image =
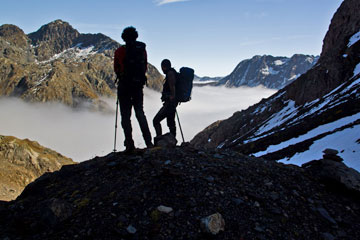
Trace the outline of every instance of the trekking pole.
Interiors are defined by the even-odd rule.
[[[180,130],[181,132],[183,143],[185,142],[185,141],[182,129],[180,122],[180,120],[176,109],[176,114],[179,125]]]
[[[114,144],[114,148],[113,152],[116,152],[116,147],[117,131],[117,124],[118,120],[117,122],[118,116],[119,100],[117,96],[116,108],[116,112],[115,127],[115,135]]]

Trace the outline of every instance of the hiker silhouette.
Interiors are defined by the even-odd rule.
[[[173,68],[172,68],[170,60],[164,59],[161,64],[162,71],[166,75],[163,87],[162,95],[161,100],[163,101],[163,105],[156,115],[153,120],[153,124],[156,132],[156,137],[160,137],[162,134],[161,120],[167,119],[167,125],[169,128],[171,134],[176,138],[176,125],[175,121],[176,109],[178,102],[176,98],[176,81],[178,77],[177,71]]]
[[[138,33],[134,27],[128,27],[123,30],[122,38],[126,44],[120,47],[115,51],[114,64],[114,70],[117,76],[118,90],[118,99],[120,104],[121,124],[124,131],[125,139],[124,144],[127,152],[134,151],[135,147],[132,135],[131,116],[132,108],[134,108],[136,117],[140,126],[141,131],[147,147],[152,147],[151,135],[143,108],[143,88],[146,83],[147,59],[146,44],[135,40],[138,38]]]

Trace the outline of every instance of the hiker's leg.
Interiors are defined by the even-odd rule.
[[[144,139],[147,146],[150,147],[152,144],[151,140],[151,135],[146,117],[143,108],[143,90],[142,88],[138,88],[133,90],[132,98],[133,102],[133,104],[137,120],[138,120],[142,133]]]
[[[169,128],[171,135],[172,133],[175,138],[176,136],[176,124],[175,120],[176,110],[176,106],[170,104],[168,108],[167,120],[167,124]]]
[[[166,107],[165,103],[163,106],[156,115],[153,120],[153,125],[155,129],[156,132],[156,136],[161,136],[162,134],[162,129],[161,124],[160,122],[167,117]]]
[[[125,140],[124,144],[126,148],[131,148],[135,145],[134,144],[132,137],[131,115],[131,111],[132,105],[131,96],[127,90],[129,90],[124,88],[119,88],[118,91],[118,96],[120,104],[121,122],[122,127],[124,131],[125,139]]]

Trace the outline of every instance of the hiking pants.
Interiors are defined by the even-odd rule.
[[[143,86],[123,86],[120,84],[118,88],[118,96],[120,104],[121,119],[121,123],[124,131],[125,139],[124,145],[128,148],[134,146],[134,142],[132,136],[131,115],[132,107],[134,107],[136,117],[140,126],[142,133],[144,139],[147,146],[151,145],[151,135],[143,108]]]
[[[169,128],[171,135],[172,133],[175,138],[176,136],[176,127],[175,118],[177,102],[175,102],[165,101],[162,108],[159,111],[156,115],[153,120],[153,124],[156,132],[156,136],[158,136],[162,135],[162,132],[161,121],[166,118],[167,120],[167,125]]]

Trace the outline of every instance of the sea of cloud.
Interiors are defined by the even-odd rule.
[[[14,136],[22,139],[27,138],[38,142],[42,145],[50,148],[78,162],[90,159],[96,156],[103,156],[113,151],[114,147],[116,99],[105,99],[114,110],[113,114],[108,114],[86,110],[75,110],[61,104],[49,103],[27,103],[15,98],[0,98],[0,107],[1,111],[0,120],[0,134]],[[277,91],[262,87],[250,88],[246,87],[238,88],[230,88],[206,86],[202,87],[194,87],[191,102],[181,104],[177,109],[185,138],[188,142],[199,132],[215,121],[228,118],[235,112],[246,108],[275,93]],[[151,132],[155,134],[152,124],[152,120],[162,105],[159,93],[146,88],[144,92],[144,107]],[[137,147],[145,147],[144,142],[136,119],[133,113],[132,120],[134,141]],[[124,138],[119,116],[118,120],[117,141],[116,149],[120,151],[124,149],[123,144]],[[168,131],[165,119],[162,123],[164,133]],[[178,130],[177,139],[181,142],[181,135]]]

